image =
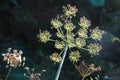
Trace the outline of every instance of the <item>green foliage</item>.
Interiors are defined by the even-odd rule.
[[[117,37],[111,34],[110,37],[112,42],[120,41],[120,39]]]

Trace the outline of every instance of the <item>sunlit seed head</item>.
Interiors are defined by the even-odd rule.
[[[53,62],[57,63],[61,61],[61,56],[57,53],[56,52],[54,53],[50,56],[50,58]]]
[[[96,28],[91,30],[91,34],[90,37],[95,40],[101,40],[102,38],[103,31],[101,31],[97,26]]]
[[[88,33],[87,29],[80,29],[78,32],[78,36],[83,39],[89,38],[88,37],[87,33]]]
[[[91,25],[91,21],[87,19],[87,18],[83,16],[83,17],[80,18],[80,22],[78,23],[82,29],[83,28],[88,29]]]
[[[63,24],[60,22],[62,21],[60,21],[56,18],[51,20],[51,25],[56,29],[60,28]]]
[[[44,43],[50,40],[51,35],[49,34],[51,33],[46,30],[42,32],[41,33],[41,29],[38,36],[37,34],[37,36],[41,42],[45,42]]]
[[[76,47],[81,48],[85,46],[86,45],[86,41],[85,40],[80,38],[76,38],[75,41]]]
[[[78,10],[76,7],[77,6],[71,6],[69,3],[66,8],[64,5],[63,7],[64,11],[63,9],[64,14],[68,17],[72,17],[73,15],[73,17],[77,15],[76,14]]]
[[[72,22],[66,22],[64,26],[65,30],[69,31],[73,31],[75,27]]]
[[[15,68],[16,67],[21,66],[22,62],[22,57],[23,56],[19,55],[18,50],[13,50],[13,52],[9,51],[4,54],[3,57],[3,61],[7,62],[7,66],[9,66],[10,68],[10,66]]]
[[[78,61],[81,56],[80,55],[79,51],[74,51],[70,53],[69,54],[69,58],[72,63],[73,61],[73,63]]]
[[[98,55],[102,48],[102,46],[98,44],[93,43],[95,44],[90,43],[92,44],[90,44],[86,47],[88,47],[89,54],[92,56]]]

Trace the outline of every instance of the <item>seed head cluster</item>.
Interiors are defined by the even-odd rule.
[[[66,45],[69,48],[70,52],[69,57],[70,61],[74,63],[74,62],[76,63],[79,59],[81,56],[79,52],[80,51],[74,51],[70,50],[71,48],[83,49],[89,51],[89,54],[93,56],[98,54],[102,48],[99,44],[93,43],[95,44],[90,44],[86,45],[88,44],[86,43],[88,39],[89,38],[90,38],[97,41],[97,40],[101,40],[103,32],[102,34],[102,32],[98,27],[93,29],[88,28],[91,26],[91,21],[89,20],[84,16],[80,18],[80,22],[79,20],[78,22],[79,27],[76,32],[76,27],[77,27],[73,22],[72,18],[75,17],[78,10],[76,7],[76,6],[67,5],[66,8],[64,5],[63,8],[63,15],[62,13],[59,17],[58,15],[57,18],[53,18],[51,21],[52,28],[53,28],[56,30],[55,34],[57,38],[53,40],[52,38],[51,40],[51,36],[52,36],[49,31],[46,31],[48,30],[42,32],[40,29],[40,35],[39,33],[38,37],[40,41],[45,43],[49,41],[54,41],[55,43],[55,48],[57,48],[59,50],[64,51]],[[59,54],[55,52],[56,53],[53,53],[50,57],[50,59],[54,62],[60,62],[61,60],[61,55],[62,55],[61,53]]]

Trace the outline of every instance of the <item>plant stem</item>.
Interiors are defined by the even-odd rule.
[[[62,59],[60,64],[56,75],[55,80],[58,80],[60,75],[60,74],[63,64],[66,54],[67,54],[68,46],[66,44],[65,50],[63,54]]]
[[[84,80],[86,78],[84,77],[81,79]]]
[[[9,71],[5,79],[6,80],[7,80],[9,76],[12,69],[12,67],[10,67]]]

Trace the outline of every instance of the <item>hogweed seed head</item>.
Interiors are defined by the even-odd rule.
[[[70,53],[69,52],[69,57],[70,61],[74,63],[78,61],[81,56],[80,55],[79,51],[74,51]]]
[[[94,72],[101,71],[101,67],[95,67],[93,63],[92,62],[89,66],[87,65],[82,61],[78,66],[76,64],[75,66],[76,68],[79,72],[83,79],[84,78],[85,78]]]
[[[78,36],[83,39],[84,39],[88,38],[87,31],[88,33],[87,29],[80,29],[78,32]]]
[[[55,44],[55,48],[59,49],[63,49],[65,46],[64,42],[63,41],[59,42],[61,41],[56,41]]]
[[[103,32],[97,27],[96,28],[91,30],[91,34],[90,37],[95,40],[101,40]]]
[[[37,36],[41,42],[45,42],[44,43],[50,40],[51,35],[49,31],[45,30],[46,31],[41,32],[41,29],[39,32],[39,36],[38,34]]]
[[[88,29],[91,25],[91,21],[87,19],[87,18],[83,16],[83,17],[80,18],[80,22],[78,23],[82,29],[83,28]]]
[[[57,20],[59,19],[57,18],[51,20],[51,25],[56,29],[60,28],[63,24],[62,25],[61,21]]]
[[[73,17],[77,15],[76,14],[78,10],[76,7],[77,6],[71,6],[69,3],[66,8],[64,5],[63,7],[64,11],[63,9],[64,14],[68,17],[72,17],[73,15]]]
[[[66,34],[66,38],[65,42],[67,43],[64,44],[68,45],[69,48],[71,48],[75,47],[75,43],[74,38],[75,34],[71,32],[71,33]]]
[[[61,57],[58,53],[54,52],[50,57],[50,58],[53,62],[57,63],[61,61]]]
[[[86,47],[88,47],[89,54],[92,56],[99,54],[100,50],[101,52],[102,46],[98,44],[93,43],[95,44],[90,43],[92,44],[90,44]]]
[[[7,52],[1,56],[3,56],[3,61],[6,61],[7,63],[8,68],[10,66],[11,67],[15,67],[13,68],[20,66],[22,66],[22,64],[24,61],[22,58],[21,49],[18,53],[18,50],[13,50],[13,52],[10,51],[13,49],[9,48],[8,49],[7,51],[9,52]],[[10,49],[11,50],[9,50],[9,49]],[[23,53],[23,52],[22,51],[22,53]]]
[[[69,49],[67,50],[73,50],[70,48],[76,48],[85,50],[90,51],[88,52],[92,55],[91,56],[97,55],[102,48],[100,45],[96,44],[91,44],[87,46],[87,40],[92,39],[96,40],[100,40],[102,37],[102,33],[100,29],[96,28],[90,31],[89,27],[91,26],[91,21],[89,20],[85,17],[84,16],[80,18],[80,21],[78,23],[79,27],[80,25],[79,29],[77,29],[75,30],[76,27],[72,21],[73,21],[72,19],[76,14],[78,10],[75,6],[67,5],[67,7],[63,6],[63,10],[64,14],[57,16],[58,17],[51,20],[51,24],[56,31],[55,34],[57,38],[54,40],[50,39],[51,37],[50,32],[46,31],[48,30],[41,32],[40,30],[40,34],[38,36],[39,40],[42,42],[52,41],[56,43],[54,45],[57,49],[61,50],[61,52],[60,55],[58,53],[53,53],[50,57],[51,60],[56,63],[61,61],[61,56],[59,56],[63,54],[65,53],[63,52],[66,52],[64,48],[65,48],[67,45]],[[78,55],[78,51],[74,52],[71,51],[70,55],[69,57],[72,62],[77,62],[80,56]],[[89,49],[86,49],[86,45],[87,47]],[[90,35],[88,33],[89,31]]]
[[[76,47],[81,48],[85,46],[86,44],[85,40],[80,38],[76,38],[75,41]]]
[[[64,28],[65,30],[69,31],[73,31],[75,27],[72,22],[69,22],[69,21],[65,23]]]

